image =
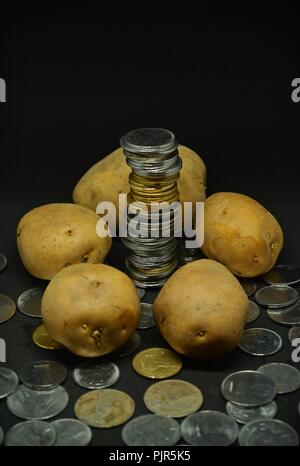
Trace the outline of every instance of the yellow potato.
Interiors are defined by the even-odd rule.
[[[96,357],[110,353],[125,343],[133,333],[140,319],[140,301],[134,284],[126,274],[112,267],[102,264],[77,264],[64,269],[53,278],[46,290],[42,300],[42,314],[44,323],[50,336],[55,340],[62,344],[72,352],[82,357]]]
[[[177,270],[166,283],[155,300],[153,307],[153,315],[162,335],[175,351],[194,358],[205,359],[213,359],[221,356],[233,350],[238,344],[241,338],[248,311],[248,299],[242,287],[236,278],[220,263],[206,259],[201,259],[188,264]]]
[[[205,201],[204,244],[202,249],[205,255],[222,263],[234,274],[243,277],[254,277],[265,273],[273,267],[283,246],[283,232],[277,221],[265,208],[252,198],[241,194],[224,192],[214,194]]]
[[[39,278],[49,280],[65,267],[77,263],[98,263],[103,262],[111,247],[112,241],[110,237],[101,238],[97,235],[96,228],[99,217],[88,209],[84,207],[72,204],[49,204],[33,209],[22,218],[17,228],[17,245],[23,263],[28,272]]]

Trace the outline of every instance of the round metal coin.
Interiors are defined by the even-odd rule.
[[[92,390],[109,387],[113,385],[118,381],[120,377],[120,373],[119,369],[117,365],[109,362],[105,363],[94,364],[89,362],[86,362],[75,368],[72,375],[75,383],[80,386]]]
[[[299,442],[299,438],[297,432],[289,425],[277,419],[267,419],[265,420],[256,420],[247,424],[241,429],[239,437],[239,444],[242,446],[298,446]]]
[[[290,343],[294,343],[292,342],[296,339],[300,339],[300,326],[293,326],[289,331],[288,336]]]
[[[5,295],[1,294],[0,295],[0,324],[5,322],[9,320],[9,319],[13,317],[16,311],[16,305],[13,299]]]
[[[263,280],[267,283],[273,285],[294,285],[300,282],[300,267],[289,265],[277,265],[270,271],[266,274],[262,276]]]
[[[274,354],[278,352],[282,347],[282,340],[280,336],[272,330],[261,328],[252,328],[244,330],[242,338],[238,346],[240,349],[249,354],[256,356],[265,356]]]
[[[246,424],[254,420],[261,419],[268,419],[273,418],[276,416],[278,409],[276,402],[272,400],[272,402],[266,405],[251,408],[239,406],[228,401],[226,405],[226,410],[229,416],[237,422],[241,424]]]
[[[15,392],[17,388],[19,383],[19,379],[16,373],[12,370],[8,368],[2,367],[0,367],[0,399],[4,398],[10,395]]]
[[[182,366],[182,361],[178,355],[173,351],[168,349],[162,348],[149,348],[137,354],[132,361],[132,365],[135,371],[139,374],[145,377],[153,379],[162,379],[170,377],[177,374],[181,370]]]
[[[41,311],[41,302],[44,292],[44,288],[33,288],[22,293],[18,299],[17,304],[18,309],[24,314],[31,317],[35,317],[42,318]]]
[[[6,434],[5,443],[6,446],[53,446],[55,442],[56,436],[54,427],[50,424],[43,421],[33,420],[31,421],[23,422],[13,426]]]
[[[188,382],[181,380],[168,380],[166,381],[162,381],[154,384],[147,389],[144,395],[144,402],[148,410],[158,415],[176,418],[186,417],[187,416],[194,413],[200,409],[203,403],[203,396],[201,391],[194,385]]]
[[[141,317],[139,323],[137,327],[139,329],[147,329],[152,328],[156,326],[156,324],[153,318],[152,308],[152,304],[145,303],[141,303]]]
[[[1,252],[0,255],[0,272],[1,272],[6,268],[7,264],[7,259]]]
[[[284,394],[294,392],[300,388],[300,371],[296,368],[290,365],[282,363],[271,363],[261,366],[258,370],[258,372],[262,373],[269,377],[275,382],[276,388],[278,394]]]
[[[138,332],[134,332],[133,334],[127,342],[119,348],[110,354],[111,357],[117,357],[117,358],[121,357],[125,357],[135,352],[141,344],[141,338]]]
[[[252,296],[256,291],[257,290],[257,286],[256,282],[251,280],[252,279],[240,278],[239,279],[239,280],[246,293],[248,297]]]
[[[188,444],[196,446],[227,446],[232,444],[237,440],[239,433],[239,428],[236,422],[227,415],[217,411],[203,411],[192,415],[183,420],[181,427],[182,435],[184,439]]]
[[[295,304],[286,308],[278,310],[279,309],[270,309],[270,307],[267,311],[268,317],[273,321],[279,324],[287,326],[291,326],[300,325],[300,300],[298,300]]]
[[[136,286],[137,293],[140,299],[144,299],[143,298],[145,295],[145,289],[137,287]]]
[[[51,350],[56,350],[64,348],[61,344],[52,339],[48,333],[46,327],[42,324],[34,330],[32,337],[33,340],[35,344],[41,348]]]
[[[250,323],[256,320],[260,315],[260,310],[257,304],[250,300],[249,301],[249,305],[248,312],[247,323]]]
[[[35,390],[48,390],[53,388],[61,384],[67,378],[68,374],[66,367],[59,363],[54,361],[39,361],[30,364],[21,369],[20,374],[19,372],[21,382],[28,387]]]
[[[266,405],[272,401],[276,395],[276,387],[274,381],[264,374],[254,371],[247,370],[249,371],[242,371],[233,373],[225,378],[221,386],[221,392],[225,399],[240,406],[251,407]]]
[[[179,440],[181,436],[180,427],[177,421],[171,418],[151,414],[137,417],[128,422],[122,431],[122,438],[125,444],[131,446],[168,446],[175,445]]]
[[[69,397],[66,391],[63,387],[59,386],[51,390],[47,390],[39,391],[30,389],[23,385],[21,385],[16,392],[7,398],[7,406],[10,412],[16,416],[21,418],[33,420],[36,419],[49,419],[61,413],[66,407],[69,401]]]
[[[90,442],[92,438],[92,432],[90,428],[85,424],[78,420],[74,419],[60,419],[55,421],[50,424],[54,427],[56,433],[56,437],[55,446],[87,446]]]
[[[266,307],[275,308],[280,308],[289,306],[296,302],[299,297],[297,291],[289,286],[280,286],[273,285],[267,286],[262,288],[256,292],[255,297],[256,301],[261,305]]]

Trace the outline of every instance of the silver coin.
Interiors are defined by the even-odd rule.
[[[282,346],[282,340],[280,336],[272,330],[261,328],[252,328],[244,330],[242,338],[238,346],[240,349],[249,354],[256,356],[265,356],[274,354],[281,350]]]
[[[239,433],[239,428],[236,422],[227,415],[217,411],[202,411],[189,416],[182,421],[181,428],[182,436],[188,444],[196,446],[225,446],[233,444],[237,440]]]
[[[289,425],[277,419],[267,419],[265,420],[256,420],[247,424],[241,429],[239,437],[239,444],[242,446],[298,446],[299,442],[299,438],[297,432]]]
[[[251,407],[242,407],[228,401],[226,405],[226,410],[229,416],[237,422],[241,424],[246,424],[254,420],[261,419],[269,419],[275,417],[277,413],[278,409],[276,402],[272,401],[266,405],[255,407],[249,408]]]
[[[294,343],[292,342],[296,339],[300,339],[300,326],[293,326],[289,331],[288,336],[290,343]]]
[[[0,324],[5,322],[9,320],[9,319],[13,317],[16,311],[16,305],[13,299],[5,295],[1,294],[0,295]]]
[[[248,297],[252,296],[256,291],[257,290],[257,286],[256,282],[250,279],[243,278],[239,278],[239,280],[246,293]]]
[[[120,377],[120,373],[119,369],[117,365],[111,362],[95,364],[96,363],[85,362],[73,370],[72,376],[75,383],[80,386],[92,390],[104,388],[107,388],[117,383]]]
[[[92,432],[89,426],[78,420],[72,419],[61,419],[54,421],[50,424],[54,427],[56,433],[56,437],[55,446],[87,446],[91,442],[92,436]]]
[[[59,386],[51,390],[47,390],[39,391],[30,389],[23,385],[21,385],[18,390],[7,398],[7,407],[11,413],[18,417],[31,420],[40,419],[49,419],[61,413],[66,407],[69,401],[69,397],[66,391],[63,387]]]
[[[141,338],[138,332],[134,332],[133,334],[127,342],[119,348],[110,354],[111,357],[124,357],[129,355],[133,353],[138,349],[141,344]]]
[[[0,427],[0,446],[2,444],[4,436],[3,430],[1,426]]]
[[[277,265],[270,271],[266,274],[261,277],[267,283],[273,285],[294,285],[300,282],[300,267],[289,265]]]
[[[250,323],[256,320],[260,315],[260,310],[257,304],[250,300],[249,299],[249,304],[247,320],[246,323]]]
[[[6,446],[53,446],[55,442],[56,438],[56,433],[54,427],[50,424],[46,422],[37,420],[31,420],[14,425],[6,434],[5,443]]]
[[[31,317],[37,317],[42,318],[41,309],[41,301],[45,290],[42,288],[33,288],[22,293],[18,299],[17,304],[18,309],[24,314]]]
[[[67,379],[68,373],[66,367],[59,363],[54,361],[39,361],[30,364],[21,369],[19,373],[20,379],[23,384],[32,389],[37,390],[48,390],[53,388],[59,385]]]
[[[297,291],[289,286],[281,286],[271,285],[262,288],[256,292],[255,297],[256,300],[260,305],[271,308],[275,308],[275,309],[289,306],[295,303],[299,297]]]
[[[139,329],[147,329],[152,328],[156,326],[156,324],[153,318],[152,308],[152,304],[145,303],[141,303],[141,317],[139,323],[137,327]]]
[[[143,298],[145,295],[145,289],[137,287],[136,288],[137,292],[140,299],[144,299]]]
[[[122,431],[122,438],[125,444],[131,446],[168,446],[175,445],[181,437],[180,427],[177,421],[174,419],[152,414],[137,417],[127,423]]]
[[[276,395],[276,386],[273,380],[269,377],[256,371],[247,370],[233,373],[225,378],[221,386],[221,392],[225,399],[240,406],[249,407],[253,407],[265,405],[273,401]]]
[[[294,392],[300,388],[300,371],[296,368],[290,365],[282,363],[270,363],[260,367],[257,371],[266,375],[272,379],[275,383],[278,394],[284,394]]]
[[[10,395],[15,392],[17,388],[19,383],[19,379],[16,373],[12,370],[8,368],[0,367],[0,399],[4,398]]]
[[[277,323],[282,325],[291,326],[300,325],[300,300],[298,300],[294,305],[287,307],[283,309],[267,309],[267,313],[269,318],[273,321]]]
[[[6,268],[7,264],[7,258],[3,255],[5,254],[0,253],[0,272],[1,272]]]

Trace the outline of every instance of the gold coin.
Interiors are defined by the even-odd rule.
[[[182,366],[182,361],[178,355],[173,351],[163,348],[151,348],[140,352],[135,356],[132,362],[133,367],[137,373],[145,377],[153,379],[162,379],[170,377],[177,374],[181,370]]]
[[[52,339],[48,333],[44,324],[42,324],[34,330],[32,337],[33,340],[36,345],[44,349],[55,350],[65,348],[61,344]]]
[[[194,385],[182,380],[168,380],[154,384],[147,389],[144,395],[144,402],[148,410],[158,415],[177,418],[185,417],[198,411],[201,407],[203,403],[203,396],[201,391]]]
[[[118,426],[128,421],[133,416],[135,409],[135,404],[132,398],[124,392],[118,390],[108,389],[100,389],[98,390],[94,390],[83,395],[78,399],[75,405],[75,414],[78,419],[90,426],[98,428],[108,428]]]

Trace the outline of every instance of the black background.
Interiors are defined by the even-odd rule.
[[[134,127],[159,126],[173,130],[179,141],[197,151],[206,162],[208,173],[208,194],[219,191],[241,192],[257,199],[277,217],[285,231],[285,246],[280,259],[282,263],[300,263],[299,170],[300,139],[299,135],[300,105],[291,102],[292,80],[300,75],[299,47],[300,43],[300,22],[293,8],[287,13],[274,6],[263,11],[254,4],[242,13],[228,4],[221,9],[214,4],[208,8],[206,2],[198,2],[198,11],[189,2],[184,6],[150,3],[114,6],[108,11],[93,8],[90,3],[83,2],[79,5],[34,6],[28,3],[6,10],[2,7],[0,23],[0,76],[7,81],[7,103],[0,103],[0,206],[1,210],[0,251],[7,255],[10,265],[0,276],[0,291],[16,298],[23,291],[39,283],[22,268],[15,246],[16,223],[26,211],[44,203],[70,201],[73,188],[80,177],[91,165],[116,148],[121,135]],[[291,349],[287,339],[287,329],[276,326],[263,317],[251,326],[267,326],[281,332],[285,348],[277,356],[260,359],[244,355],[238,350],[224,360],[217,363],[203,364],[186,361],[185,369],[178,377],[193,381],[203,389],[206,408],[224,410],[224,403],[219,394],[219,385],[226,374],[240,368],[256,368],[265,362],[277,361],[290,362]],[[38,321],[18,315],[0,328],[0,336],[7,339],[7,365],[17,370],[28,360],[51,358],[64,361],[71,368],[78,360],[68,354],[48,353],[32,346],[31,334]],[[135,375],[130,367],[130,358],[120,361],[122,376],[116,388],[124,389],[137,400],[137,414],[146,413],[141,397],[149,382]],[[300,431],[299,418],[296,412],[299,393],[279,398],[279,418],[286,420]],[[95,433],[95,444],[119,445],[121,428]],[[157,344],[164,345],[156,329],[144,332],[142,348]],[[3,400],[0,404],[0,422],[6,431],[17,420],[10,415]],[[123,267],[124,252],[116,240],[109,259],[110,264]],[[69,380],[66,385],[71,395],[69,410],[59,417],[71,415],[74,402],[83,391]]]

